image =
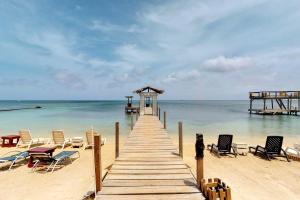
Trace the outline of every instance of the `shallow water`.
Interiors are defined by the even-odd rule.
[[[120,121],[121,133],[124,135],[128,133],[130,124],[129,116],[124,113],[124,107],[127,101],[0,101],[0,109],[38,106],[42,106],[42,109],[21,110],[5,112],[0,112],[0,135],[15,133],[20,129],[29,128],[34,136],[43,137],[50,137],[51,130],[56,129],[60,129],[64,130],[67,136],[83,135],[84,131],[92,127],[100,132],[107,137],[112,136],[114,132],[114,122]],[[169,132],[173,134],[177,132],[177,121],[183,122],[185,136],[194,136],[194,134],[200,132],[209,135],[213,135],[223,133],[231,133],[242,136],[263,136],[273,134],[290,136],[292,137],[300,135],[300,117],[292,116],[271,116],[249,115],[248,111],[249,101],[158,101],[161,108],[161,116],[163,111],[167,111],[167,124]]]

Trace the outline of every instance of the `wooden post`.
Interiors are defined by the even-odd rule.
[[[136,123],[138,120],[138,113],[136,111]]]
[[[183,157],[183,137],[182,133],[183,135],[182,130],[182,122],[178,122],[178,126],[179,136],[179,155],[182,159]]]
[[[264,110],[266,110],[266,99],[263,100],[264,104]]]
[[[102,185],[102,175],[101,158],[101,135],[94,135],[94,154],[95,172],[95,177],[96,193],[100,191],[101,191]]]
[[[296,109],[300,110],[300,92],[298,92],[298,108]]]
[[[115,158],[119,157],[119,122],[116,122],[115,125]]]
[[[290,115],[292,115],[292,111],[291,113],[293,103],[293,99],[291,97],[290,100],[290,106],[289,111],[290,109]]]
[[[158,114],[159,117],[159,121],[161,118],[161,111],[159,106],[159,113],[158,111],[159,116]]]
[[[289,115],[290,101],[291,100],[287,99],[287,114]]]
[[[252,114],[252,109],[253,103],[253,99],[250,99],[250,114]]]
[[[166,111],[164,111],[164,129],[166,129]]]
[[[271,99],[271,104],[273,110],[274,108],[274,103],[273,99]]]
[[[133,112],[131,112],[130,117],[130,125],[132,131],[133,129]]]
[[[201,181],[204,177],[203,161],[204,153],[204,148],[205,148],[203,139],[203,135],[201,134],[196,134],[196,142],[195,146],[196,156],[195,155],[197,170],[196,168],[197,176],[197,185],[199,189],[201,185]]]

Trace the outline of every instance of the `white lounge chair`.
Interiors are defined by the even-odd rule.
[[[25,159],[28,157],[29,157],[29,155],[27,151],[22,152],[18,151],[11,151],[0,157],[0,163],[4,163],[11,162],[10,167],[9,165],[9,169],[10,171],[12,167],[18,160]]]
[[[61,146],[62,148],[63,150],[65,146],[70,145],[71,145],[71,140],[67,138],[64,137],[64,132],[61,130],[56,130],[52,131],[52,138],[53,144],[55,144],[57,146]]]
[[[84,149],[86,149],[94,146],[94,135],[98,134],[93,130],[88,130],[86,133],[86,143],[84,147]],[[104,145],[106,142],[106,138],[102,138],[101,141],[101,145]]]
[[[291,156],[295,156],[299,158],[300,160],[300,144],[294,144],[294,146],[292,147],[287,147],[286,150],[287,154]]]
[[[27,147],[29,149],[31,146],[32,145],[44,144],[44,139],[40,138],[32,138],[32,137],[29,130],[20,130],[19,133],[20,139],[17,145],[17,147]]]

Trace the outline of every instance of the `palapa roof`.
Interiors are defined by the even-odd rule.
[[[137,93],[138,94],[147,90],[148,90],[149,93],[150,91],[150,90],[155,92],[159,94],[165,93],[164,92],[164,90],[157,89],[149,86],[145,86],[147,87],[144,87],[134,91],[134,93]]]

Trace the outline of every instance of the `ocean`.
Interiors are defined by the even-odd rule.
[[[41,109],[34,109],[20,110],[0,112],[0,135],[15,134],[21,129],[29,129],[34,137],[51,137],[51,131],[57,129],[64,130],[66,137],[83,136],[86,130],[92,127],[98,132],[107,137],[113,137],[115,122],[120,122],[120,129],[123,136],[129,134],[130,124],[130,120],[129,115],[125,114],[124,109],[126,101],[117,100],[113,101],[104,100],[102,101],[0,101],[0,110],[3,109],[28,107],[41,106]],[[182,120],[185,137],[194,137],[195,133],[202,133],[205,135],[215,135],[225,133],[251,137],[271,135],[271,134],[298,137],[300,133],[300,116],[273,116],[249,115],[248,110],[249,102],[241,100],[227,101],[215,100],[211,101],[203,100],[196,101],[182,100],[164,100],[158,102],[161,109],[161,114],[163,117],[163,111],[167,111],[167,127],[170,134],[177,134],[177,122]],[[134,100],[136,106],[139,103]]]

